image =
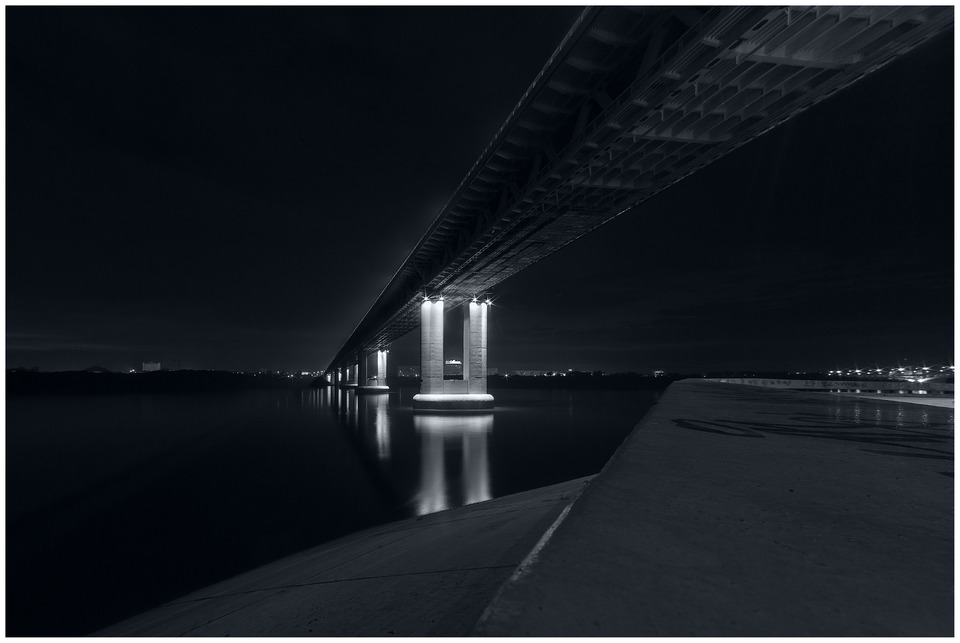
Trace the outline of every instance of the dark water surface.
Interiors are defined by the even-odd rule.
[[[30,395],[7,397],[6,465],[7,469],[7,635],[84,635],[194,590],[294,552],[373,525],[506,495],[598,472],[660,394],[652,391],[497,390],[497,411],[483,414],[414,414],[410,406],[413,390],[358,396],[352,391],[303,389],[226,394]]]

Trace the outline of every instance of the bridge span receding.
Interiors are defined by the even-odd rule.
[[[499,283],[854,82],[954,26],[952,6],[624,7],[586,7],[445,205],[327,367],[326,376],[342,381],[344,367],[366,372],[366,358],[420,325],[425,299],[457,305],[481,298]]]

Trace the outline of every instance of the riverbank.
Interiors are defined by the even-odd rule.
[[[40,372],[14,369],[6,371],[6,391],[8,395],[88,395],[156,393],[197,394],[261,390],[307,389],[316,379],[308,376],[267,373],[238,373],[226,371],[198,370],[186,370],[127,373],[95,371]]]
[[[496,592],[545,532],[590,479],[585,478],[382,526],[333,541],[191,594],[94,634],[100,636],[460,636],[468,633]]]
[[[582,479],[366,530],[202,590],[102,631],[99,635],[297,635],[690,636],[953,636],[953,410],[901,405],[897,400],[874,400],[690,380],[673,384],[588,485]]]

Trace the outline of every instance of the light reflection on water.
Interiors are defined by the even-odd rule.
[[[654,392],[578,391],[500,391],[496,412],[412,412],[409,390],[395,390],[388,393],[358,394],[354,389],[323,388],[317,397],[320,416],[330,417],[348,435],[367,465],[404,505],[405,515],[416,516],[477,502],[595,472],[658,396]],[[527,464],[539,458],[548,460],[538,470],[516,465],[517,458]],[[496,417],[500,448],[493,452],[490,446]]]
[[[954,410],[949,407],[934,407],[902,402],[892,396],[888,399],[880,400],[843,398],[843,402],[829,407],[827,411],[837,427],[849,424],[858,425],[867,417],[873,416],[873,426],[901,429],[931,428],[952,430],[954,422]],[[895,407],[890,402],[898,403]]]
[[[405,493],[398,488],[399,496],[408,498],[413,515],[422,515],[493,498],[488,443],[489,437],[493,430],[495,413],[491,412],[469,413],[409,413],[398,394],[358,394],[353,389],[336,391],[326,389],[316,394],[317,408],[327,407],[338,419],[341,426],[358,436],[365,457],[375,454],[379,467],[385,467],[384,472],[394,478],[393,483],[414,465],[418,464],[419,474],[417,487]],[[390,462],[394,456],[392,446],[394,439],[410,444],[409,426],[413,429],[418,441],[417,463],[408,461]],[[459,461],[459,470],[450,471],[450,456]],[[572,400],[567,407],[568,416],[572,417]],[[406,457],[412,454],[407,448]]]
[[[450,483],[445,474],[445,444],[449,444],[455,449],[458,445],[462,456],[462,476],[461,480],[463,504],[471,504],[491,499],[487,441],[493,427],[494,413],[458,414],[421,413],[414,415],[413,423],[422,440],[421,485],[416,501],[418,515],[449,509]]]
[[[378,460],[385,461],[390,459],[390,421],[388,411],[388,403],[389,395],[382,393],[376,393],[360,395],[353,393],[351,398],[357,407],[356,418],[359,427],[373,427],[373,439]]]

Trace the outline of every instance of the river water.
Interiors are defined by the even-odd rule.
[[[453,414],[412,412],[412,390],[359,396],[353,391],[305,389],[198,395],[15,395],[7,397],[7,611],[7,634],[61,636],[89,633],[186,593],[311,546],[374,525],[498,497],[598,472],[659,395],[652,391],[497,390],[495,413]]]

